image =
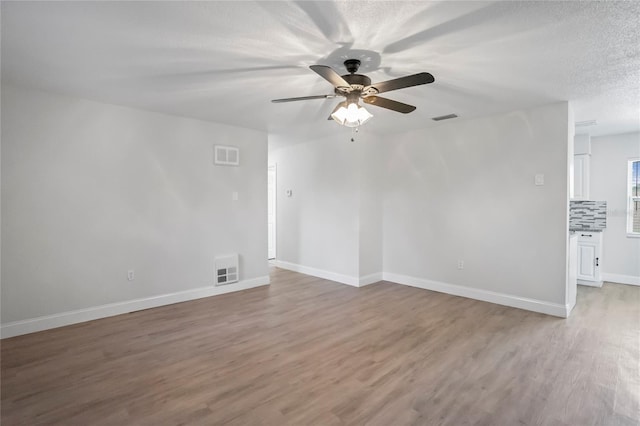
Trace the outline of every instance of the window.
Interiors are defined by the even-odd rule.
[[[636,159],[628,161],[628,209],[627,232],[633,236],[640,236],[640,159]]]

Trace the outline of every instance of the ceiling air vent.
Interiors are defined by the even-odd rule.
[[[447,114],[449,115],[445,115],[437,117],[433,117],[432,120],[436,121],[440,121],[454,118],[459,117],[455,114]]]
[[[590,119],[592,120],[588,120],[577,122],[575,124],[576,127],[588,127],[597,125],[597,121],[594,119]]]

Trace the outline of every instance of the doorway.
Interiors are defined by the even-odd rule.
[[[273,261],[276,257],[276,207],[277,191],[276,187],[277,177],[277,172],[276,165],[268,166],[268,259]]]

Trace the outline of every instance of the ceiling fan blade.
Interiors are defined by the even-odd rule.
[[[436,80],[434,78],[430,73],[425,72],[416,74],[395,79],[373,84],[370,86],[376,89],[380,93],[391,91],[414,86],[432,83]]]
[[[417,107],[403,103],[389,99],[377,96],[369,96],[362,99],[364,103],[388,109],[405,114],[414,111]]]
[[[331,67],[322,65],[311,65],[310,68],[311,69],[322,77],[336,87],[350,87],[350,84],[346,81],[335,71]]]
[[[333,94],[329,94],[331,95],[317,95],[301,97],[279,99],[271,100],[272,103],[280,103],[298,101],[306,100],[319,99],[325,99],[334,98],[337,96]]]

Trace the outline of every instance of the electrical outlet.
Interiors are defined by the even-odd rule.
[[[464,269],[464,261],[462,260],[458,260],[457,263],[457,269],[461,270]]]
[[[135,274],[134,270],[129,270],[127,274],[127,277],[128,281],[133,281],[135,278]]]

